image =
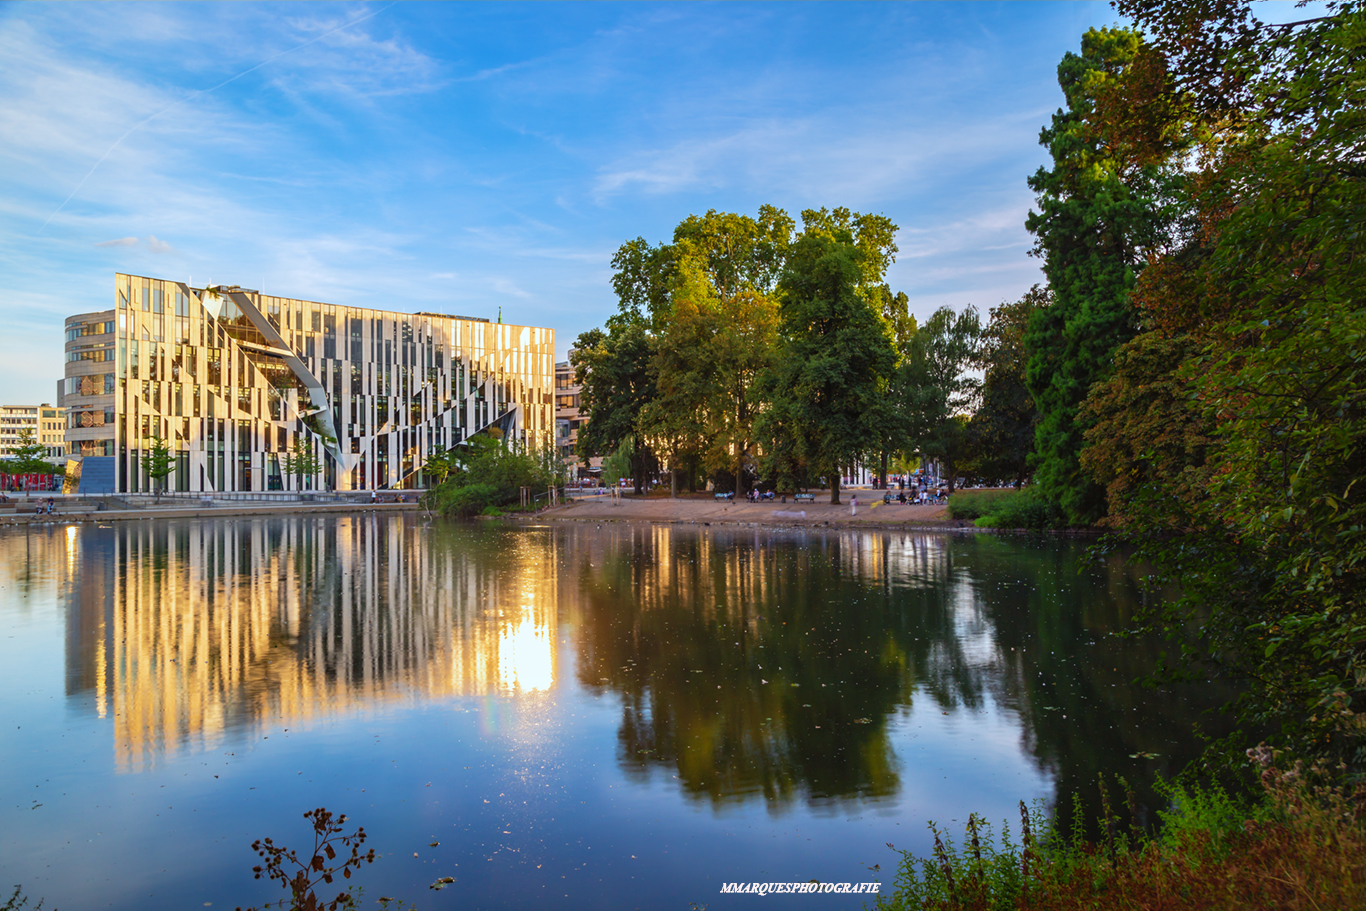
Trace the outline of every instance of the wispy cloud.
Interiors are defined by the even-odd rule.
[[[94,246],[99,247],[122,247],[135,246],[138,242],[138,238],[134,237],[125,237],[123,238],[96,243]]]

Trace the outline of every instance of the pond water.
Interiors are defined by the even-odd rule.
[[[253,879],[251,841],[266,836],[299,849],[312,844],[303,811],[322,805],[363,826],[381,859],[358,874],[368,908],[385,895],[429,908],[602,908],[863,907],[863,895],[721,895],[724,882],[892,882],[897,857],[886,844],[928,852],[930,818],[959,831],[969,811],[1018,822],[1018,802],[1093,792],[1097,773],[1126,775],[1150,807],[1153,776],[1178,769],[1199,750],[1192,732],[1213,694],[1146,690],[1134,683],[1155,661],[1154,645],[1114,637],[1138,602],[1139,575],[1120,560],[1089,566],[1078,542],[874,531],[831,532],[637,526],[456,524],[368,514],[342,517],[234,518],[13,529],[0,536],[0,880],[59,910],[233,908],[280,898],[279,888]],[[439,893],[428,885],[448,875],[457,881]]]

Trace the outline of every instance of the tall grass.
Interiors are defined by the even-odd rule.
[[[947,911],[1082,911],[1194,911],[1198,909],[1366,909],[1366,788],[1332,784],[1321,769],[1277,769],[1272,752],[1249,751],[1261,769],[1261,799],[1240,803],[1218,787],[1167,787],[1172,808],[1160,814],[1162,825],[1154,836],[1120,822],[1102,788],[1101,839],[1086,841],[1078,800],[1068,834],[1048,820],[1040,807],[1029,809],[1021,802],[1020,840],[1015,843],[1005,822],[998,837],[981,817],[970,816],[961,846],[931,822],[935,848],[932,857],[922,859],[904,851],[892,895],[877,898],[876,909]]]

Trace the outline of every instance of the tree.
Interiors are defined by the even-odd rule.
[[[967,444],[978,464],[978,472],[990,478],[1010,478],[1018,488],[1028,475],[1028,459],[1033,451],[1037,410],[1025,382],[1025,367],[1028,355],[1024,345],[1024,337],[1034,313],[1049,304],[1048,290],[1036,285],[1018,301],[1004,304],[991,310],[988,324],[982,334],[976,365],[983,371],[980,402],[967,429]]]
[[[892,333],[893,344],[898,356],[898,365],[888,382],[887,393],[879,402],[873,421],[875,439],[873,450],[878,462],[878,476],[882,485],[886,486],[889,466],[909,455],[908,448],[917,435],[920,426],[916,419],[920,388],[920,378],[915,370],[914,350],[918,329],[915,318],[909,314],[909,300],[904,292],[893,293],[885,283],[880,290],[881,312]]]
[[[296,477],[296,490],[303,490],[305,478],[312,480],[323,468],[323,464],[316,454],[313,447],[302,435],[298,435],[293,446],[284,456],[282,468],[284,474]]]
[[[830,478],[832,504],[839,504],[839,480],[843,469],[863,459],[876,443],[878,402],[886,393],[897,359],[890,329],[873,300],[873,292],[882,284],[879,252],[887,247],[860,243],[859,225],[882,227],[884,222],[846,214],[832,221],[824,210],[802,213],[806,228],[793,247],[779,286],[781,330],[778,355],[772,368],[765,372],[761,388],[771,405],[760,417],[760,434],[776,450],[788,452],[793,463],[812,475]]]
[[[656,350],[651,366],[659,396],[642,411],[641,426],[653,437],[667,440],[670,450],[697,451],[709,474],[733,473],[737,498],[745,493],[744,478],[752,460],[755,441],[754,422],[761,406],[756,397],[756,378],[771,364],[776,345],[777,305],[771,293],[791,240],[792,220],[779,209],[764,205],[757,218],[711,210],[701,217],[691,215],[675,229],[674,243],[659,254],[660,261],[669,263],[666,294],[653,310]]]
[[[166,440],[159,435],[151,437],[151,445],[144,449],[140,462],[144,474],[152,483],[159,502],[160,493],[165,490],[165,480],[175,469],[176,457],[171,450]]]
[[[912,399],[917,443],[922,456],[939,459],[943,463],[951,492],[954,488],[958,467],[969,455],[966,413],[976,404],[981,382],[968,371],[977,362],[981,328],[977,311],[970,306],[959,314],[946,306],[936,310],[915,335],[909,358],[909,367],[915,389]]]
[[[1166,159],[1129,161],[1121,156],[1095,116],[1097,98],[1139,58],[1143,42],[1135,30],[1099,28],[1085,32],[1080,55],[1066,53],[1057,74],[1069,107],[1054,114],[1051,125],[1041,132],[1040,143],[1049,148],[1054,167],[1040,170],[1027,181],[1038,197],[1039,212],[1031,212],[1025,225],[1036,237],[1035,255],[1042,257],[1053,298],[1032,316],[1025,340],[1030,355],[1024,376],[1038,409],[1033,477],[1042,495],[1060,507],[1070,522],[1085,525],[1104,515],[1104,491],[1079,465],[1086,424],[1077,411],[1092,385],[1108,377],[1114,350],[1137,332],[1137,322],[1128,295],[1146,252],[1163,246],[1172,218],[1163,205],[1177,181],[1163,166]]]
[[[1117,114],[1157,106],[1190,111],[1189,142],[1199,142],[1199,155],[1184,156],[1186,203],[1198,228],[1155,257],[1135,285],[1134,297],[1156,335],[1127,349],[1129,378],[1097,390],[1094,413],[1142,444],[1129,452],[1138,476],[1122,495],[1125,530],[1155,568],[1155,581],[1179,583],[1182,597],[1148,613],[1148,623],[1184,638],[1187,672],[1236,680],[1242,721],[1302,757],[1345,761],[1355,773],[1366,767],[1366,741],[1357,711],[1366,692],[1366,492],[1362,488],[1366,442],[1366,271],[1359,266],[1366,248],[1366,176],[1359,157],[1366,133],[1361,114],[1366,16],[1360,4],[1329,4],[1326,15],[1276,27],[1259,23],[1246,3],[1146,2],[1120,4],[1149,33],[1163,80],[1119,79],[1107,109]],[[1183,430],[1168,441],[1140,421],[1149,402],[1210,437],[1191,447]],[[1136,115],[1129,124],[1134,160],[1176,143]],[[1176,450],[1180,472],[1155,465],[1165,447]],[[1202,467],[1207,476],[1192,486],[1188,470]],[[1098,424],[1095,459],[1106,458]]]
[[[643,491],[647,470],[657,462],[653,454],[639,438],[639,420],[641,412],[656,396],[656,388],[650,368],[655,346],[643,316],[628,310],[609,319],[607,333],[595,328],[580,335],[571,354],[577,382],[581,384],[580,411],[587,417],[578,435],[578,453],[585,459],[611,453],[629,439],[634,456],[632,470],[637,494]]]
[[[38,441],[34,431],[29,428],[23,428],[18,432],[17,443],[12,449],[9,458],[4,461],[4,469],[9,473],[18,475],[41,474],[52,474],[55,468],[45,459],[46,447]]]
[[[1203,355],[1203,346],[1188,336],[1167,337],[1154,331],[1138,336],[1117,350],[1115,371],[1109,379],[1093,388],[1081,410],[1091,427],[1084,433],[1087,444],[1081,454],[1082,467],[1106,488],[1109,507],[1104,523],[1120,528],[1132,520],[1134,509],[1147,509],[1138,501],[1159,487],[1163,497],[1173,500],[1164,508],[1166,532],[1188,529],[1193,507],[1205,498],[1210,478],[1207,461],[1214,430],[1192,394],[1196,384],[1180,368]]]

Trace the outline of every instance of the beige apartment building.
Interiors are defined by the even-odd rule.
[[[21,441],[21,434],[25,431],[32,433],[35,441],[45,447],[45,456],[54,466],[62,464],[65,460],[64,434],[65,430],[64,408],[45,404],[34,406],[0,406],[0,459],[10,458]]]
[[[477,433],[492,432],[513,443],[538,448],[553,440],[554,330],[430,312],[406,313],[266,295],[238,287],[194,288],[179,281],[116,273],[113,308],[68,317],[63,401],[66,408],[66,451],[80,466],[82,492],[151,490],[142,457],[164,440],[176,463],[166,487],[181,491],[257,491],[305,489],[389,489],[417,486],[425,460]],[[318,461],[321,470],[303,477],[290,472],[290,458],[302,450]]]

